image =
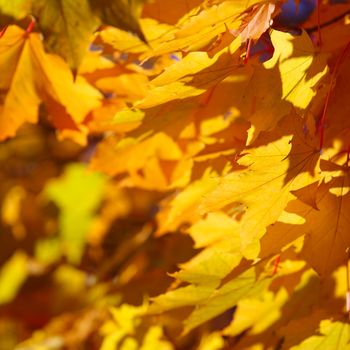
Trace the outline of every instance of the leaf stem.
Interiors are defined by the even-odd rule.
[[[350,10],[347,11],[335,17],[330,20],[323,23],[320,23],[315,26],[304,28],[306,31],[306,32],[310,34],[316,31],[318,31],[318,28],[324,28],[333,24],[343,19],[349,14],[350,14]]]
[[[246,55],[244,60],[244,64],[247,64],[250,57],[251,50],[252,44],[252,39],[248,39],[246,51]]]
[[[31,15],[31,20],[29,24],[26,29],[25,34],[27,36],[32,32],[35,26],[36,22],[34,17],[32,16]]]
[[[1,27],[0,34],[0,38],[2,38],[6,32],[6,31],[8,27],[6,24],[2,29]]]

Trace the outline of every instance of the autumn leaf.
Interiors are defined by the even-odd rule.
[[[130,179],[125,179],[125,185],[129,186],[133,184],[144,188],[161,189],[185,186],[189,180],[192,166],[192,162],[191,158],[186,156],[178,146],[170,137],[163,133],[159,133],[140,142],[140,139],[126,138],[119,143],[116,139],[110,138],[106,139],[100,146],[94,159],[91,164],[92,168],[106,173],[110,175],[114,175],[127,173]],[[132,154],[138,154],[137,158],[131,157]],[[100,155],[101,151],[104,155],[101,159]],[[105,152],[106,147],[110,152]]]
[[[146,41],[143,33],[138,22],[138,17],[140,14],[142,6],[144,0],[133,0],[129,1],[123,0],[119,0],[111,3],[110,1],[104,0],[98,2],[91,0],[89,0],[90,5],[93,12],[97,14],[100,19],[102,24],[109,25],[131,32],[137,35],[141,40]]]
[[[161,349],[215,350],[224,349],[349,349],[348,316],[350,310],[349,253],[350,140],[349,105],[350,74],[349,3],[334,1],[292,0],[101,0],[0,1],[0,247],[0,348],[13,349]]]
[[[92,219],[93,214],[102,199],[105,183],[105,179],[101,174],[95,173],[88,173],[86,168],[81,165],[71,165],[66,171],[63,178],[51,182],[47,187],[45,191],[47,198],[51,200],[58,206],[61,211],[60,216],[60,227],[62,246],[70,262],[74,263],[78,263],[81,258],[86,236],[88,232]],[[77,186],[78,182],[82,186]]]
[[[234,55],[238,49],[240,43],[237,39],[230,46],[228,50],[226,48],[219,52],[212,58],[208,57],[207,53],[201,52],[196,52],[190,53],[183,59],[171,66],[162,74],[150,82],[151,88],[146,97],[137,104],[138,108],[149,108],[153,106],[173,100],[182,99],[202,94],[208,89],[216,85],[236,69],[239,65],[238,54]]]
[[[113,308],[111,311],[114,320],[110,322],[106,322],[101,331],[106,335],[103,343],[101,349],[104,350],[120,349],[125,348],[125,343],[130,348],[135,348],[137,347],[141,350],[146,350],[156,348],[163,350],[172,350],[174,349],[171,343],[162,339],[163,333],[162,327],[155,325],[149,328],[140,341],[137,333],[142,333],[139,329],[142,321],[142,316],[145,312],[147,308],[146,304],[142,305],[139,307],[135,307],[131,305],[124,304],[119,308]],[[125,336],[129,341],[123,341]]]
[[[250,149],[238,160],[238,164],[246,169],[234,171],[221,179],[217,178],[217,187],[205,196],[199,207],[202,213],[223,208],[227,208],[236,217],[240,224],[242,252],[249,258],[255,258],[259,250],[259,240],[264,234],[267,226],[274,223],[287,205],[293,198],[291,191],[305,186],[318,179],[313,176],[318,159],[317,150],[313,148],[311,139],[311,145],[305,141],[300,143],[296,136],[296,145],[294,149],[292,138],[286,135],[279,139],[276,135],[266,133],[267,139],[260,138],[262,144]],[[276,140],[269,142],[269,136]],[[257,195],[262,200],[256,201]],[[283,128],[282,122],[279,129]],[[287,118],[284,122],[291,119]]]
[[[255,40],[259,39],[262,34],[270,27],[271,19],[272,15],[275,10],[275,4],[267,2],[265,3],[262,2],[252,7],[245,12],[242,16],[242,22],[238,31],[240,34],[242,41],[244,42],[250,39]]]
[[[272,279],[267,277],[263,272],[259,277],[256,268],[252,267],[239,272],[233,278],[219,285],[216,281],[209,280],[210,284],[205,282],[205,275],[202,276],[202,281],[168,292],[155,298],[153,303],[150,308],[150,312],[155,313],[191,305],[196,306],[184,323],[184,332],[188,332],[206,321],[235,306],[240,299],[245,298],[254,298],[261,294],[272,283]],[[284,271],[286,275],[294,273],[302,267],[298,263],[296,267],[293,267]],[[220,264],[220,260],[213,259],[212,264]]]
[[[336,350],[339,349],[350,349],[349,341],[350,343],[350,332],[348,324],[337,321],[332,323],[330,320],[323,320],[320,325],[319,335],[312,336],[304,341],[299,345],[291,348],[294,350],[309,350],[316,349],[321,347],[326,349],[327,348]]]
[[[14,21],[18,20],[26,16],[29,12],[31,3],[30,1],[22,0],[16,0],[9,2],[5,0],[0,1],[0,21],[1,25],[12,24],[14,23]]]
[[[346,261],[348,255],[347,248],[350,244],[346,231],[348,217],[349,193],[349,181],[346,173],[341,177],[337,177],[327,184],[322,184],[318,190],[317,188],[316,201],[317,208],[313,208],[298,201],[292,201],[286,209],[287,212],[293,214],[293,220],[289,223],[281,223],[276,224],[262,241],[264,246],[274,248],[275,252],[276,245],[281,247],[301,236],[304,236],[304,242],[302,253],[307,261],[323,276],[331,272],[338,266]],[[275,242],[271,243],[272,235],[275,237]]]
[[[320,80],[326,74],[327,70],[325,63],[326,56],[314,55],[314,50],[311,42],[307,34],[303,33],[300,37],[294,37],[287,33],[272,31],[271,38],[275,50],[272,59],[264,63],[255,67],[242,99],[243,110],[246,118],[253,124],[248,132],[248,145],[252,142],[260,131],[273,129],[282,116],[288,115],[294,108],[301,114],[308,108]],[[266,91],[270,92],[266,96]]]
[[[233,322],[224,330],[225,334],[235,335],[247,330],[252,334],[256,334],[262,332],[272,324],[279,319],[281,313],[280,309],[287,300],[288,298],[288,294],[285,289],[280,289],[276,296],[271,292],[266,292],[257,298],[249,298],[241,300],[238,304],[236,313],[235,314]]]
[[[1,88],[4,92],[4,103],[1,108],[0,120],[1,126],[0,138],[4,139],[15,134],[18,128],[27,121],[33,123],[37,121],[39,105],[41,101],[45,101],[50,111],[61,129],[72,128],[72,125],[82,123],[90,110],[100,105],[100,94],[82,78],[78,77],[75,83],[73,77],[65,63],[59,58],[45,53],[38,34],[31,34],[27,39],[22,30],[14,26],[9,28],[0,43],[0,49],[3,53],[0,63],[0,70],[5,73]],[[75,104],[81,98],[87,98],[87,104]],[[63,123],[62,112],[66,112],[68,121]]]
[[[178,0],[175,7],[171,0],[158,0],[151,3],[146,3],[143,10],[144,13],[147,18],[153,18],[158,20],[159,22],[172,24],[176,24],[180,18],[187,14],[186,13],[195,8],[201,5],[202,1],[200,0]]]
[[[34,1],[32,11],[38,22],[38,25],[45,38],[45,46],[50,51],[58,54],[66,59],[70,67],[76,72],[78,67],[82,60],[86,52],[93,32],[98,26],[99,22],[96,16],[92,15],[90,5],[88,0],[72,1],[68,0],[58,1],[55,0],[51,1]]]
[[[18,251],[11,257],[10,257],[2,267],[0,271],[0,284],[1,288],[0,295],[0,304],[8,303],[14,299],[17,293],[22,285],[25,281],[28,275],[28,258],[25,253]]]
[[[139,26],[137,18],[140,12],[142,1],[138,0],[134,1],[119,0],[112,3],[107,1],[98,2],[87,0],[72,1],[70,0],[28,1],[17,1],[10,5],[6,2],[0,3],[0,12],[5,16],[12,17],[17,20],[29,15],[34,16],[38,26],[44,37],[45,46],[49,51],[57,54],[64,58],[75,74],[86,52],[93,33],[102,24],[114,26],[131,32],[135,34],[145,41],[145,38]]]
[[[224,0],[226,1],[210,1],[206,2],[205,6],[201,5],[192,7],[191,11],[186,13],[180,18],[176,24],[172,25],[165,23],[160,23],[157,28],[152,21],[145,21],[143,26],[151,51],[146,53],[142,58],[146,58],[180,51],[191,52],[202,51],[228,29],[233,29],[238,28],[241,22],[240,16],[247,8],[255,3],[259,3],[259,0],[255,0],[247,2],[242,0],[236,1]],[[118,41],[112,31],[109,35],[104,36],[105,42],[111,44],[116,48],[124,49],[127,53],[131,50],[136,51],[145,49],[140,41],[138,43],[134,41],[129,43],[125,41],[126,37],[120,37]]]
[[[200,213],[196,210],[204,195],[214,189],[216,185],[215,176],[213,173],[207,172],[202,178],[192,183],[183,191],[170,201],[170,203],[164,204],[164,210],[159,215],[159,220],[160,226],[158,230],[159,233],[176,230],[182,223],[190,223],[195,222],[201,218]]]

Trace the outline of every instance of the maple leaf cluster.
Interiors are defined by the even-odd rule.
[[[350,178],[350,103],[350,4],[346,1],[284,0],[136,0],[94,1],[90,0],[0,1],[0,164],[1,215],[0,220],[0,349],[42,349],[161,350],[278,349],[306,350],[311,349],[350,349]]]

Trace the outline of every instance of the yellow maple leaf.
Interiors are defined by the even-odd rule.
[[[301,143],[297,136],[293,139],[291,129],[287,130],[291,119],[287,118],[280,124],[279,133],[286,125],[287,127],[282,137],[272,133],[260,137],[257,146],[246,150],[243,156],[238,161],[239,165],[244,166],[244,170],[237,170],[217,180],[217,186],[215,190],[205,196],[200,205],[200,211],[204,213],[222,208],[230,209],[240,223],[241,241],[243,254],[249,258],[255,258],[259,250],[259,239],[264,235],[267,226],[273,223],[277,220],[288,203],[293,197],[290,191],[303,187],[309,183],[317,181],[317,175],[315,169],[319,158],[319,154],[315,145],[308,143],[306,139]]]
[[[104,143],[100,144],[96,154],[91,163],[92,168],[102,171],[110,175],[124,174],[127,173],[130,177],[123,182],[128,186],[137,186],[152,189],[166,189],[185,186],[189,181],[193,162],[191,158],[186,156],[177,144],[168,136],[164,133],[157,133],[153,137],[147,138],[143,141],[144,137],[136,138],[125,138],[118,143],[118,140],[112,137],[107,138]]]
[[[0,140],[14,135],[18,128],[25,122],[37,122],[39,103],[44,101],[53,118],[57,121],[57,126],[62,129],[78,129],[77,125],[83,122],[89,112],[100,105],[101,94],[80,77],[74,82],[73,77],[66,64],[59,57],[45,54],[39,34],[31,34],[27,37],[24,31],[12,25],[7,31],[0,43],[0,72],[5,75],[1,88],[6,91],[0,111]],[[82,99],[86,100],[84,104],[76,102]],[[65,112],[67,120],[65,123],[63,116]]]
[[[267,236],[262,239],[262,243],[264,247],[263,251],[277,251],[289,243],[301,236],[305,236],[302,250],[302,254],[305,258],[316,271],[323,276],[328,274],[341,264],[345,262],[348,257],[347,249],[350,245],[350,241],[347,231],[347,223],[349,219],[348,215],[350,202],[349,183],[348,173],[344,173],[342,177],[335,178],[327,184],[321,184],[316,194],[316,200],[317,208],[313,208],[297,200],[292,201],[286,209],[287,212],[294,214],[290,222],[282,223],[277,223],[273,227],[269,228]]]

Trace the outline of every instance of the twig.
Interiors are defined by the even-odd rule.
[[[310,34],[314,32],[318,31],[319,27],[321,29],[331,25],[341,20],[350,13],[350,10],[347,11],[340,15],[335,17],[332,19],[323,23],[318,24],[315,26],[307,28],[305,28],[306,32]]]

